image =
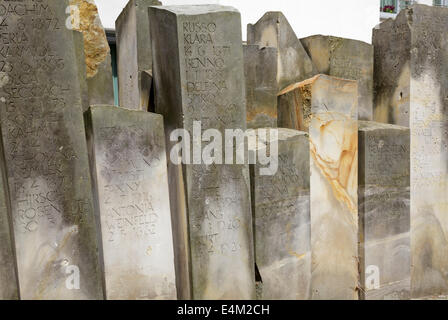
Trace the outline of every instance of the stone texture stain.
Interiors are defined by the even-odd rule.
[[[106,60],[110,50],[105,32],[102,25],[99,17],[98,10],[93,0],[70,0],[70,5],[79,7],[79,23],[75,20],[77,15],[74,9],[71,10],[72,20],[72,24],[76,30],[83,33],[85,58],[86,66],[87,78],[92,78],[97,74],[99,65]]]
[[[333,37],[329,37],[329,41],[330,53],[329,57],[331,57],[343,44],[343,39],[341,38]],[[329,64],[331,63],[329,60]]]
[[[62,269],[63,265],[58,259],[61,255],[62,251],[66,248],[72,237],[77,231],[77,227],[72,228],[68,228],[67,232],[64,236],[60,243],[54,248],[50,256],[45,262],[46,263],[39,282],[38,281],[36,296],[35,294],[35,299],[40,300],[44,300],[48,290],[51,290],[51,278],[54,271],[55,266],[59,266],[60,269]]]
[[[310,149],[311,155],[315,163],[331,186],[335,198],[349,209],[351,213],[357,214],[356,194],[354,197],[351,191],[356,189],[358,143],[356,122],[348,120],[346,124],[342,125],[340,121],[317,119],[320,123],[320,132],[319,143],[310,138]],[[323,153],[321,149],[325,148],[319,147],[330,142],[335,144],[335,148],[330,148]],[[317,114],[316,118],[320,117]]]

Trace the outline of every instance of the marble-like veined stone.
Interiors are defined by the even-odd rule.
[[[264,47],[274,47],[278,49],[277,68],[277,92],[292,84],[310,78],[318,73],[318,72],[312,61],[306,52],[286,18],[281,12],[266,12],[259,21],[254,24],[248,24],[247,29],[247,43]]]
[[[103,299],[103,290],[98,248],[98,235],[94,212],[93,198],[82,110],[87,106],[86,70],[82,34],[67,28],[66,23],[70,18],[69,0],[27,0],[14,3],[15,9],[5,17],[3,31],[16,36],[20,44],[7,46],[9,54],[6,59],[0,87],[0,113],[2,135],[5,153],[6,170],[11,200],[11,208],[21,299]]]
[[[375,88],[376,92],[375,113],[375,120],[410,127],[411,135],[411,175],[411,288],[413,298],[448,294],[448,203],[447,199],[448,189],[448,123],[447,119],[448,95],[448,41],[446,27],[448,23],[448,8],[415,5],[409,9],[401,11],[395,20],[390,19],[380,24],[373,32],[373,42],[375,50]]]
[[[16,271],[16,265],[14,251],[14,246],[12,236],[12,228],[10,212],[9,194],[4,165],[3,148],[0,142],[0,300],[16,300],[19,296],[18,281]]]
[[[105,278],[106,298],[114,300],[159,299],[176,299],[176,294],[173,247],[166,161],[165,141],[162,116],[143,111],[129,110],[111,106],[92,106],[86,114],[86,121],[92,173],[96,187],[101,228]]]
[[[106,35],[99,16],[94,0],[70,0],[72,20],[72,28],[83,33],[87,80],[89,105],[102,104],[114,104],[114,95],[112,69],[110,50]]]
[[[272,47],[263,47],[261,48],[257,45],[243,45],[244,57],[244,65],[246,84],[247,125],[248,128],[277,127],[277,83],[276,79],[277,73],[277,49]]]
[[[359,121],[359,217],[360,251],[361,291],[361,297],[369,300],[410,299],[410,294],[410,190],[410,133],[409,128],[393,125],[367,121]]]
[[[273,175],[261,175],[260,170],[261,164],[251,165],[251,179],[255,241],[255,252],[256,262],[262,281],[262,285],[260,299],[274,300],[297,300],[310,299],[311,261],[310,225],[309,162],[309,141],[306,133],[292,129],[273,129],[279,131],[275,142],[265,129],[255,130],[259,143],[250,147],[249,151],[269,150],[273,142],[278,143],[278,171]],[[260,136],[259,131],[264,131]]]
[[[302,44],[315,65],[319,73],[346,79],[357,80],[359,97],[358,106],[358,117],[362,120],[373,120],[373,46],[367,43],[356,40],[330,36],[314,35],[300,40]]]
[[[152,70],[152,55],[150,33],[150,25],[148,15],[148,7],[162,4],[157,0],[130,0],[119,16],[116,21],[117,61],[119,89],[119,103],[121,107],[140,110],[147,110],[144,106],[144,101],[141,95],[141,79],[142,71],[148,70]]]
[[[312,254],[311,299],[358,299],[358,207],[357,203],[358,181],[358,136],[357,113],[358,101],[357,82],[324,75],[318,75],[310,79],[290,86],[279,93],[279,120],[288,119],[284,123],[279,122],[279,127],[287,127],[308,132],[310,141],[310,158],[311,246]]]
[[[214,128],[214,133],[223,135],[226,129],[246,130],[246,117],[243,56],[241,33],[241,20],[239,12],[231,7],[215,5],[199,5],[195,6],[162,6],[149,8],[154,65],[153,71],[156,96],[156,112],[164,115],[166,136],[168,140],[174,134],[174,140],[167,143],[168,150],[179,144],[176,129],[186,129],[192,138],[195,122],[200,121],[201,131]],[[187,238],[191,241],[191,262],[192,298],[197,299],[253,299],[255,295],[255,281],[249,172],[248,165],[236,163],[234,158],[231,163],[221,164],[213,163],[209,165],[195,159],[182,166],[173,161],[178,158],[169,157],[169,180],[175,240],[176,272],[181,290],[180,297],[188,297],[189,263]]]

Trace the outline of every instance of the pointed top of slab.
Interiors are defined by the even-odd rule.
[[[276,23],[280,24],[284,23],[287,29],[295,35],[296,35],[294,31],[289,22],[285,16],[281,11],[268,11],[254,24],[249,24],[249,26],[252,26],[264,23],[268,21],[270,21],[274,19],[277,19]]]
[[[261,47],[270,46],[278,48],[278,72],[277,77],[278,89],[281,90],[291,84],[311,77],[318,73],[317,69],[311,60],[284,14],[280,12],[267,12],[254,24],[248,24],[247,29],[247,44],[257,44]]]

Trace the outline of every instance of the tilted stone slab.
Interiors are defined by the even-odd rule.
[[[260,144],[251,147],[248,151],[265,152],[271,148],[273,142],[278,143],[278,169],[274,175],[262,175],[260,170],[263,166],[259,164],[251,165],[251,178],[255,241],[255,252],[256,262],[262,281],[262,293],[259,299],[276,300],[302,300],[310,298],[311,262],[309,171],[309,141],[305,132],[288,129],[278,129],[278,138],[275,142],[272,137],[266,138],[266,129],[255,130]],[[258,134],[262,130],[262,135]]]
[[[324,75],[319,75],[311,79],[293,85],[280,92],[279,100],[279,119],[281,118],[280,113],[286,110],[286,114],[292,115],[293,121],[287,123],[291,128],[309,132],[311,177],[310,182],[312,270],[311,281],[311,299],[358,299],[358,207],[357,203],[358,181],[358,131],[357,118],[358,94],[356,81],[341,79]]]
[[[93,0],[70,0],[72,20],[72,25],[74,29],[83,33],[86,68],[89,105],[102,104],[114,104],[114,95],[112,69],[110,50],[106,35],[99,16],[98,10]]]
[[[280,12],[267,12],[259,21],[254,24],[247,25],[247,44],[256,44],[262,47],[274,47],[278,49],[277,78],[278,92],[291,84],[310,78],[318,73],[316,68],[284,15]]]
[[[141,98],[141,72],[147,70],[152,70],[152,55],[150,33],[150,25],[148,17],[148,7],[156,5],[161,5],[161,2],[156,0],[130,0],[116,21],[117,61],[119,89],[119,106],[131,109],[144,110],[143,102]]]
[[[216,5],[150,7],[151,36],[154,62],[154,76],[156,96],[156,111],[164,115],[167,140],[174,129],[185,128],[192,137],[194,121],[201,121],[202,130],[213,128],[223,134],[226,129],[240,129],[244,131],[246,127],[246,118],[243,57],[240,14],[234,8]],[[247,165],[231,164],[215,164],[207,165],[200,161],[182,167],[169,160],[169,180],[175,238],[175,255],[178,259],[176,268],[177,274],[184,278],[188,276],[188,257],[186,244],[187,216],[189,225],[189,238],[191,242],[191,263],[192,295],[193,299],[251,299],[255,297],[255,285],[249,171]],[[189,279],[183,279],[177,287],[185,289]],[[167,144],[169,151],[178,140]],[[178,295],[183,298],[190,293],[184,292]]]
[[[410,133],[409,128],[399,126],[367,121],[359,121],[359,204],[360,260],[361,282],[362,287],[361,296],[366,299],[384,300],[409,299],[410,295],[410,150]]]
[[[160,299],[176,299],[173,245],[166,161],[165,141],[162,116],[142,111],[129,110],[111,106],[92,106],[86,115],[86,122],[92,170],[98,196],[98,206],[100,215],[105,276],[106,297],[113,300]]]
[[[70,1],[53,0],[39,1],[28,0],[10,5],[17,7],[6,18],[4,31],[18,34],[21,44],[3,44],[3,49],[9,52],[5,60],[5,70],[0,91],[0,113],[8,182],[10,192],[14,235],[17,260],[21,299],[103,299],[103,292],[98,252],[97,228],[95,223],[93,200],[82,110],[87,105],[82,33],[67,29],[65,23],[69,16],[66,12]],[[25,16],[20,14],[26,8]]]
[[[261,48],[257,45],[243,45],[244,59],[244,65],[246,84],[247,123],[247,128],[256,128],[277,127],[277,83],[276,79],[277,73],[277,49],[272,47],[265,47]]]
[[[316,35],[301,39],[302,44],[315,65],[319,73],[346,79],[357,80],[358,84],[359,99],[358,104],[358,117],[362,120],[373,120],[373,46],[367,43],[361,41],[331,36]]]
[[[411,134],[410,151],[411,165],[411,278],[412,298],[418,298],[428,296],[444,295],[448,294],[448,216],[447,212],[448,176],[448,168],[446,164],[448,160],[447,102],[448,82],[448,44],[446,28],[448,21],[448,8],[415,5],[411,9],[401,11],[396,19],[383,22],[374,30],[373,41],[375,49],[375,88],[376,92],[375,117],[376,121],[387,122],[410,127]]]

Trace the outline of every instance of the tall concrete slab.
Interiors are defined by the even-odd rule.
[[[215,129],[214,134],[224,134],[226,129],[239,129],[244,131],[246,127],[246,117],[243,57],[240,14],[235,8],[216,5],[150,7],[151,38],[153,50],[156,112],[164,115],[167,141],[176,129],[187,129],[189,137],[194,135],[193,128],[199,124],[199,133],[209,129]],[[169,162],[169,180],[175,239],[176,271],[179,276],[178,288],[185,290],[178,295],[185,298],[189,274],[188,268],[191,264],[191,296],[195,299],[251,299],[255,297],[255,283],[249,173],[248,166],[231,160],[232,164],[206,163],[196,160],[179,165],[172,156]],[[178,144],[176,135],[174,141],[167,142],[168,151]],[[190,239],[191,263],[190,265],[186,239]],[[192,144],[197,147],[197,141]]]
[[[150,33],[150,25],[148,15],[148,7],[162,4],[157,0],[130,0],[117,19],[115,24],[116,28],[117,54],[119,94],[119,102],[120,106],[128,109],[145,110],[141,94],[142,90],[141,85],[141,77],[142,71],[152,70],[152,55]]]
[[[260,300],[308,300],[311,295],[310,287],[311,277],[311,239],[310,216],[310,173],[309,141],[306,132],[280,128],[271,130],[278,130],[277,138],[272,138],[267,129],[260,129],[255,131],[259,142],[248,150],[255,152],[271,150],[272,143],[278,143],[278,171],[273,175],[261,175],[260,163],[251,165],[251,179],[255,242],[255,251],[256,263],[261,277],[262,285]],[[258,133],[263,130],[263,134]]]
[[[309,132],[310,151],[311,251],[312,262],[311,277],[311,299],[358,299],[358,293],[358,189],[358,132],[357,115],[358,99],[357,82],[324,75],[319,75],[305,81],[289,86],[279,94],[279,119],[287,119],[291,121],[278,125]]]
[[[410,298],[410,271],[411,267],[410,242],[410,132],[409,128],[369,121],[359,121],[359,189],[358,193],[360,246],[361,297],[368,300],[404,300]]]
[[[9,14],[5,17],[4,32],[16,35],[21,44],[3,42],[2,47],[6,54],[0,90],[0,109],[1,127],[5,153],[6,172],[11,200],[11,213],[13,225],[21,299],[103,299],[103,289],[98,250],[97,227],[95,217],[83,118],[83,109],[87,106],[86,81],[82,34],[67,28],[65,23],[69,18],[69,0],[50,0],[38,1],[27,0],[10,4]]]
[[[86,114],[86,122],[92,174],[96,188],[98,205],[101,223],[102,247],[104,262],[106,297],[111,300],[147,300],[176,299],[174,259],[166,160],[165,141],[162,116],[144,111],[129,110],[112,106],[92,106]]]
[[[448,174],[448,123],[447,119],[448,75],[448,43],[446,27],[448,20],[448,8],[415,5],[409,9],[401,11],[396,19],[383,22],[373,32],[373,42],[375,50],[375,88],[376,92],[375,113],[376,121],[396,124],[409,127],[411,132],[411,149],[410,153],[411,163],[411,275],[412,297],[417,298],[429,296],[446,295],[448,291],[448,216],[447,212]]]

